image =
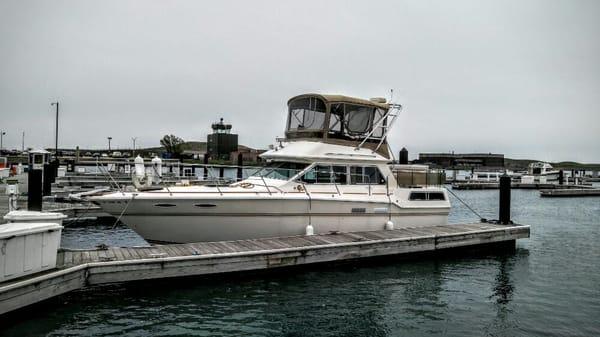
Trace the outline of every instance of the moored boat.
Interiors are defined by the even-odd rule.
[[[268,162],[267,166],[246,179],[224,186],[172,186],[149,190],[140,189],[133,192],[119,191],[89,198],[107,212],[117,217],[148,241],[155,242],[190,242],[232,240],[297,235],[313,231],[317,233],[365,231],[396,227],[413,227],[446,224],[450,205],[445,189],[438,184],[432,184],[426,175],[425,183],[408,185],[399,182],[399,170],[391,165],[393,159],[386,139],[389,130],[396,120],[401,107],[387,102],[382,98],[368,100],[338,95],[305,94],[291,98],[288,102],[286,136],[271,150],[260,156]]]

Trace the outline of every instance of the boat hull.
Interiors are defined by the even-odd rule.
[[[300,235],[305,234],[307,225],[312,224],[315,233],[370,231],[383,229],[390,217],[396,228],[441,225],[446,224],[449,208],[442,205],[427,207],[412,207],[403,208],[385,201],[377,202],[352,201],[348,200],[313,200],[309,202],[305,199],[266,199],[259,200],[225,200],[221,199],[203,200],[134,200],[123,213],[121,220],[146,240],[152,242],[187,243],[191,242],[235,240]],[[112,207],[110,203],[102,207],[117,218],[123,210],[123,203],[116,203]]]

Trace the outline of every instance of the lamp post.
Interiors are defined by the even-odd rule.
[[[135,153],[136,145],[135,147],[136,143],[137,137],[133,137],[131,138],[133,143],[132,157],[135,157]]]
[[[110,153],[111,149],[111,143],[112,137],[107,137],[108,141],[108,150]]]
[[[3,136],[6,135],[6,132],[2,131],[0,131],[0,154],[3,153]]]
[[[55,106],[56,108],[56,113],[55,138],[55,156],[58,156],[58,130],[59,112],[59,103],[58,101],[56,102],[51,103],[51,106]]]

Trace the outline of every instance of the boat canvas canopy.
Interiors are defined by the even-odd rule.
[[[383,98],[369,100],[341,95],[307,94],[292,97],[288,102],[288,119],[286,131],[286,139],[317,139],[328,142],[351,142],[347,145],[356,146],[365,143],[379,143],[384,140],[387,123],[387,115],[392,105],[385,102]]]
[[[336,103],[351,103],[355,104],[375,107],[387,110],[391,106],[387,103],[382,103],[370,100],[359,98],[341,95],[331,94],[316,94],[312,93],[310,94],[306,94],[295,96],[288,100],[288,106],[293,101],[299,98],[308,97],[314,97],[319,98],[327,104]]]

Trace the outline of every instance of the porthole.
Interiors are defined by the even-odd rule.
[[[162,207],[166,208],[171,207],[176,207],[176,205],[175,204],[165,203],[158,203],[153,205],[157,207]]]

